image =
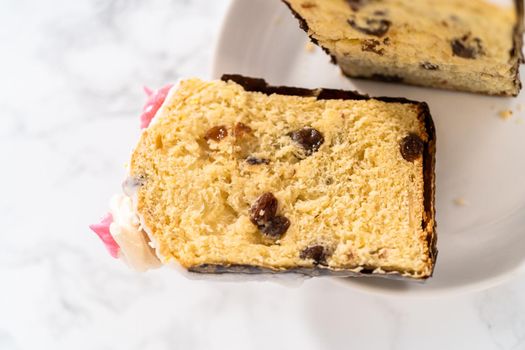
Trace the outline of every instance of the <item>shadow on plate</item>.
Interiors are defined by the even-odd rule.
[[[411,282],[399,280],[388,280],[380,278],[366,277],[361,278],[341,278],[341,282],[346,282],[352,284],[356,284],[363,288],[368,289],[374,289],[384,291],[386,290],[395,294],[404,292],[414,288],[414,284],[417,286],[424,286],[424,282]]]

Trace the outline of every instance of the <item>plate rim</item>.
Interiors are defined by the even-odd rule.
[[[353,289],[360,292],[380,296],[385,296],[404,299],[407,298],[431,298],[457,296],[480,292],[487,290],[517,279],[525,275],[525,259],[523,262],[510,269],[506,272],[500,275],[467,284],[447,287],[436,289],[428,289],[396,290],[396,289],[370,285],[366,283],[359,283],[364,278],[369,278],[371,277],[339,278],[341,277],[332,278],[336,283]],[[223,73],[219,69],[220,62],[223,49],[226,45],[228,39],[226,33],[234,18],[233,14],[235,10],[243,0],[230,0],[224,15],[221,21],[212,52],[211,71],[211,75],[212,79],[219,79]],[[439,241],[439,229],[437,233]]]
[[[220,79],[221,74],[218,69],[219,62],[218,58],[221,54],[222,47],[224,46],[226,39],[226,34],[228,23],[231,22],[232,14],[234,10],[238,3],[238,0],[229,0],[229,2],[222,18],[220,21],[218,33],[215,37],[215,39],[212,51],[211,64],[211,79]]]

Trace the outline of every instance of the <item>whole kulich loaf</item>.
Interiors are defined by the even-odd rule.
[[[313,42],[321,46],[341,68],[343,73],[349,77],[363,78],[487,94],[516,96],[520,90],[519,66],[522,61],[523,15],[523,0],[515,0],[515,8],[506,8],[481,0],[289,0],[283,0],[299,20],[301,28],[305,30]]]
[[[201,273],[298,273],[313,276],[325,275],[356,276],[373,275],[398,278],[426,279],[432,275],[437,252],[436,247],[434,198],[435,131],[427,104],[397,98],[371,98],[353,92],[325,89],[310,90],[297,88],[269,86],[264,80],[228,75],[220,81],[185,80],[172,90],[150,126],[143,133],[132,155],[129,170],[134,206],[143,228],[147,233],[162,263],[176,262],[189,271]]]

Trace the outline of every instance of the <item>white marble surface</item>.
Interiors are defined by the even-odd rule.
[[[142,274],[133,273],[120,263],[111,259],[87,225],[104,213],[109,195],[119,188],[128,154],[138,134],[137,116],[143,102],[142,84],[157,86],[184,76],[208,77],[214,38],[227,5],[228,0],[76,0],[1,0],[0,5],[0,158],[1,170],[0,217],[4,228],[0,236],[0,350],[29,349],[312,349],[525,349],[525,275],[506,284],[480,293],[434,299],[389,298],[363,294],[326,279],[306,281],[302,286],[293,288],[265,282],[234,283],[190,281],[168,269]]]

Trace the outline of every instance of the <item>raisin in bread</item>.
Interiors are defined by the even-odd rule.
[[[196,79],[183,80],[169,95],[150,126],[143,133],[131,159],[129,184],[134,184],[133,196],[137,213],[163,263],[175,261],[190,271],[204,273],[269,273],[294,272],[309,275],[333,275],[346,276],[370,274],[424,279],[432,275],[435,259],[434,169],[435,137],[433,124],[426,104],[393,98],[372,99],[352,92],[322,89],[314,90],[268,86],[264,80],[225,75],[222,81],[207,82]]]
[[[522,61],[523,0],[515,0],[515,9],[504,8],[482,0],[391,0],[284,0],[299,20],[302,28],[307,32],[313,42],[319,45],[329,54],[347,76],[474,92],[495,95],[516,95],[520,92],[519,65]]]

